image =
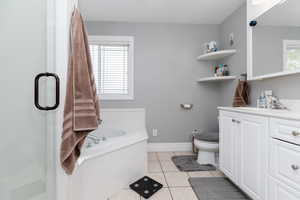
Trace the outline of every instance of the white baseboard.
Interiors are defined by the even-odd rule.
[[[192,143],[148,143],[148,152],[164,152],[181,151],[192,151]]]

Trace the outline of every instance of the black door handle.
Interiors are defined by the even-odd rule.
[[[50,73],[46,72],[47,73],[42,73],[38,74],[35,78],[34,89],[34,103],[37,109],[38,108],[40,110],[46,110],[44,111],[54,110],[59,106],[60,100],[60,81],[58,75],[54,73]],[[49,107],[49,106],[44,107],[39,104],[39,79],[42,77],[54,77],[56,85],[55,87],[56,89],[55,94],[56,92],[55,101],[55,105]]]

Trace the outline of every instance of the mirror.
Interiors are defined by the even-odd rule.
[[[300,0],[289,0],[285,1],[282,1],[254,20],[258,23],[252,27],[252,78],[259,77],[272,77],[298,73],[300,72],[300,4]]]

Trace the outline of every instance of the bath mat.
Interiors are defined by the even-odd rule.
[[[197,156],[195,155],[185,155],[181,156],[173,156],[172,159],[173,162],[180,171],[190,172],[193,171],[212,171],[217,170],[215,169],[217,168],[212,165],[200,165],[197,161]]]
[[[148,199],[149,198],[163,187],[163,185],[154,180],[147,176],[144,177],[135,182],[130,185],[130,188],[140,195],[146,199]]]
[[[189,178],[189,181],[198,199],[203,200],[252,200],[248,197],[239,189],[231,182],[230,182],[228,178],[223,178],[209,177],[210,178],[205,177],[197,178]]]

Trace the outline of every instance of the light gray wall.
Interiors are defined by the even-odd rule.
[[[94,22],[87,22],[88,32],[92,35],[129,35],[135,37],[135,101],[102,101],[102,107],[107,108],[120,108],[143,107],[147,108],[147,127],[150,138],[150,142],[188,142],[191,131],[195,128],[199,128],[203,130],[217,130],[217,106],[231,106],[234,92],[238,80],[230,82],[224,82],[220,84],[198,84],[194,81],[198,78],[212,73],[206,63],[199,62],[194,59],[202,52],[202,44],[207,41],[219,39],[222,49],[233,48],[237,49],[237,54],[231,57],[225,59],[221,62],[228,64],[232,75],[239,75],[246,72],[247,64],[246,58],[247,52],[246,47],[247,43],[246,30],[246,6],[244,5],[237,10],[220,25],[193,25],[134,23]],[[291,76],[261,81],[257,81],[249,83],[251,88],[251,102],[254,107],[261,90],[271,89],[281,98],[296,99],[300,98],[300,88],[299,81],[300,75]],[[195,105],[193,111],[184,111],[179,108],[179,103],[189,102]],[[229,43],[229,34],[234,33],[235,44],[231,47]],[[158,137],[152,137],[152,128],[157,128],[159,132]],[[270,54],[269,59],[273,59]]]
[[[226,19],[220,26],[221,40],[221,48],[226,49],[230,49],[232,48],[237,50],[236,54],[223,60],[222,62],[229,65],[231,75],[236,75],[238,78],[241,73],[246,73],[247,58],[246,57],[246,47],[247,43],[246,34],[246,6],[243,6]],[[220,98],[219,105],[224,106],[231,106],[233,98],[234,92],[237,82],[237,80],[230,82],[223,82],[220,93]],[[232,32],[234,35],[234,44],[235,45],[231,46],[229,40],[229,36]]]
[[[150,138],[150,142],[189,142],[191,131],[195,128],[199,128],[203,130],[217,130],[217,114],[216,107],[218,103],[219,94],[217,85],[208,85],[196,83],[196,79],[211,73],[210,69],[206,63],[197,62],[196,58],[202,51],[202,44],[207,41],[219,39],[219,25],[191,25],[169,24],[135,23],[93,22],[87,22],[87,28],[90,35],[126,35],[135,37],[135,99],[132,101],[102,101],[101,103],[103,108],[126,108],[145,107],[147,110],[146,116],[147,128]],[[181,110],[179,105],[186,102],[194,104],[194,109],[190,111]],[[152,128],[158,128],[158,136],[153,138],[152,134]]]
[[[271,26],[256,26],[253,30],[253,76],[265,75],[271,73],[279,72],[283,71],[283,40],[300,40],[300,27],[287,27],[277,26],[279,27]]]
[[[247,37],[246,34],[246,6],[244,5],[225,20],[221,25],[221,43],[224,48],[229,48],[228,41],[228,34],[234,31],[235,37],[235,47],[239,53],[225,60],[226,63],[228,63],[234,73],[238,75],[242,72],[246,72],[247,65],[246,58],[247,53],[246,46]],[[274,91],[275,95],[283,99],[300,99],[300,75],[293,75],[279,78],[269,79],[261,81],[256,81],[250,82],[251,94],[251,105],[256,107],[256,100],[262,90],[270,89]],[[220,105],[227,106],[231,106],[235,87],[237,82],[235,82],[224,84],[221,91]],[[273,59],[272,55],[267,55],[269,60]]]

